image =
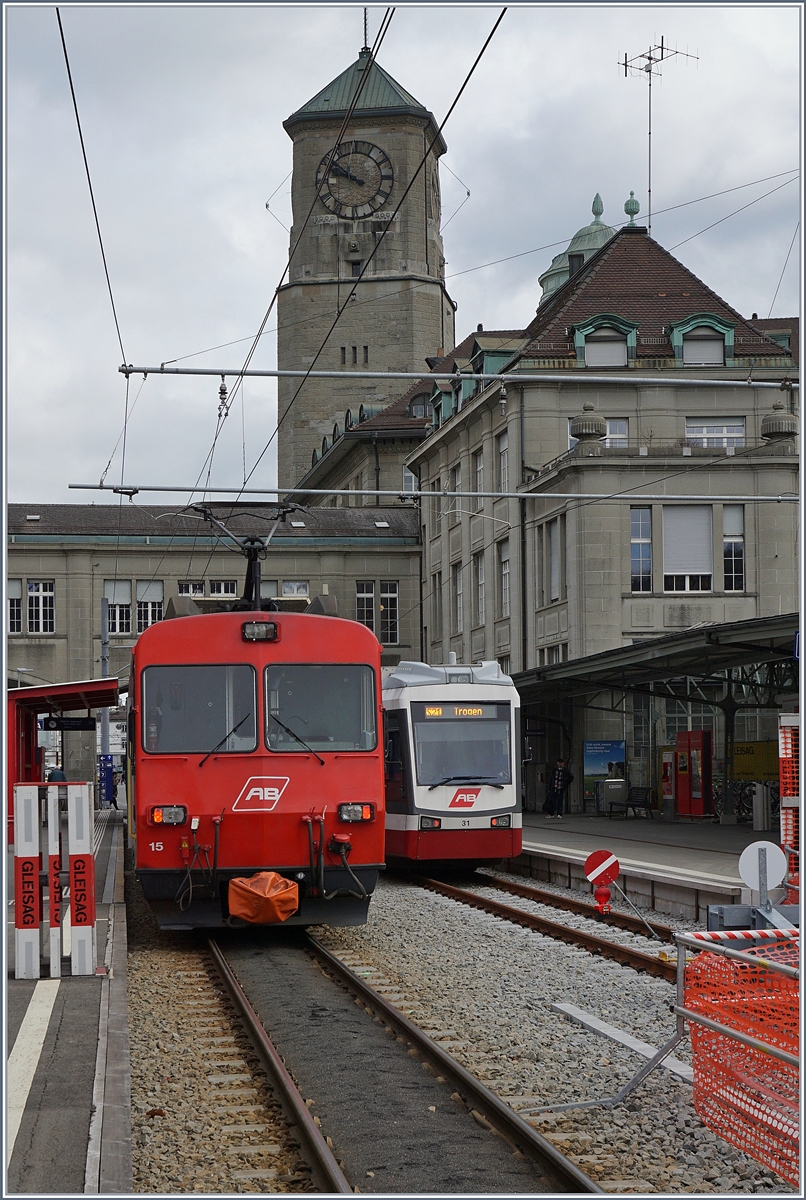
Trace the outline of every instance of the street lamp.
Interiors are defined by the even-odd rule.
[[[16,667],[17,679],[17,688],[21,687],[21,674],[26,673],[32,673],[33,669],[22,667]]]

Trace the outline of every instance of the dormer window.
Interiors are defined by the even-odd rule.
[[[568,258],[569,270],[569,278],[582,268],[584,264],[584,254],[569,254]]]
[[[609,326],[602,326],[585,336],[585,364],[589,367],[626,367],[628,361],[626,336],[617,329]]]
[[[723,366],[725,358],[725,342],[724,335],[710,326],[699,325],[683,336],[683,365]]]
[[[411,402],[409,409],[409,415],[413,418],[431,417],[432,413],[432,408],[430,402],[420,398]]]

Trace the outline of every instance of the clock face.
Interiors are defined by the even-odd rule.
[[[392,164],[385,152],[373,144],[363,141],[347,141],[338,145],[334,154],[326,156],[319,165],[316,178],[317,187],[321,183],[320,199],[330,211],[348,219],[357,219],[369,216],[384,206],[392,190],[394,179]]]

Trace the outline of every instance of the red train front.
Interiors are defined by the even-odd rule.
[[[361,624],[332,617],[290,613],[234,612],[161,621],[143,632],[134,650],[129,699],[129,758],[132,774],[129,791],[129,833],[136,850],[136,875],[161,928],[213,927],[232,922],[228,901],[229,881],[271,871],[298,887],[298,907],[285,923],[345,925],[363,924],[384,858],[384,776],[380,742],[380,647],[374,635]]]

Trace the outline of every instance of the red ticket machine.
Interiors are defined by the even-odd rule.
[[[675,772],[677,815],[691,817],[710,817],[712,813],[711,766],[712,757],[711,744],[711,733],[708,729],[678,732],[676,740]]]

